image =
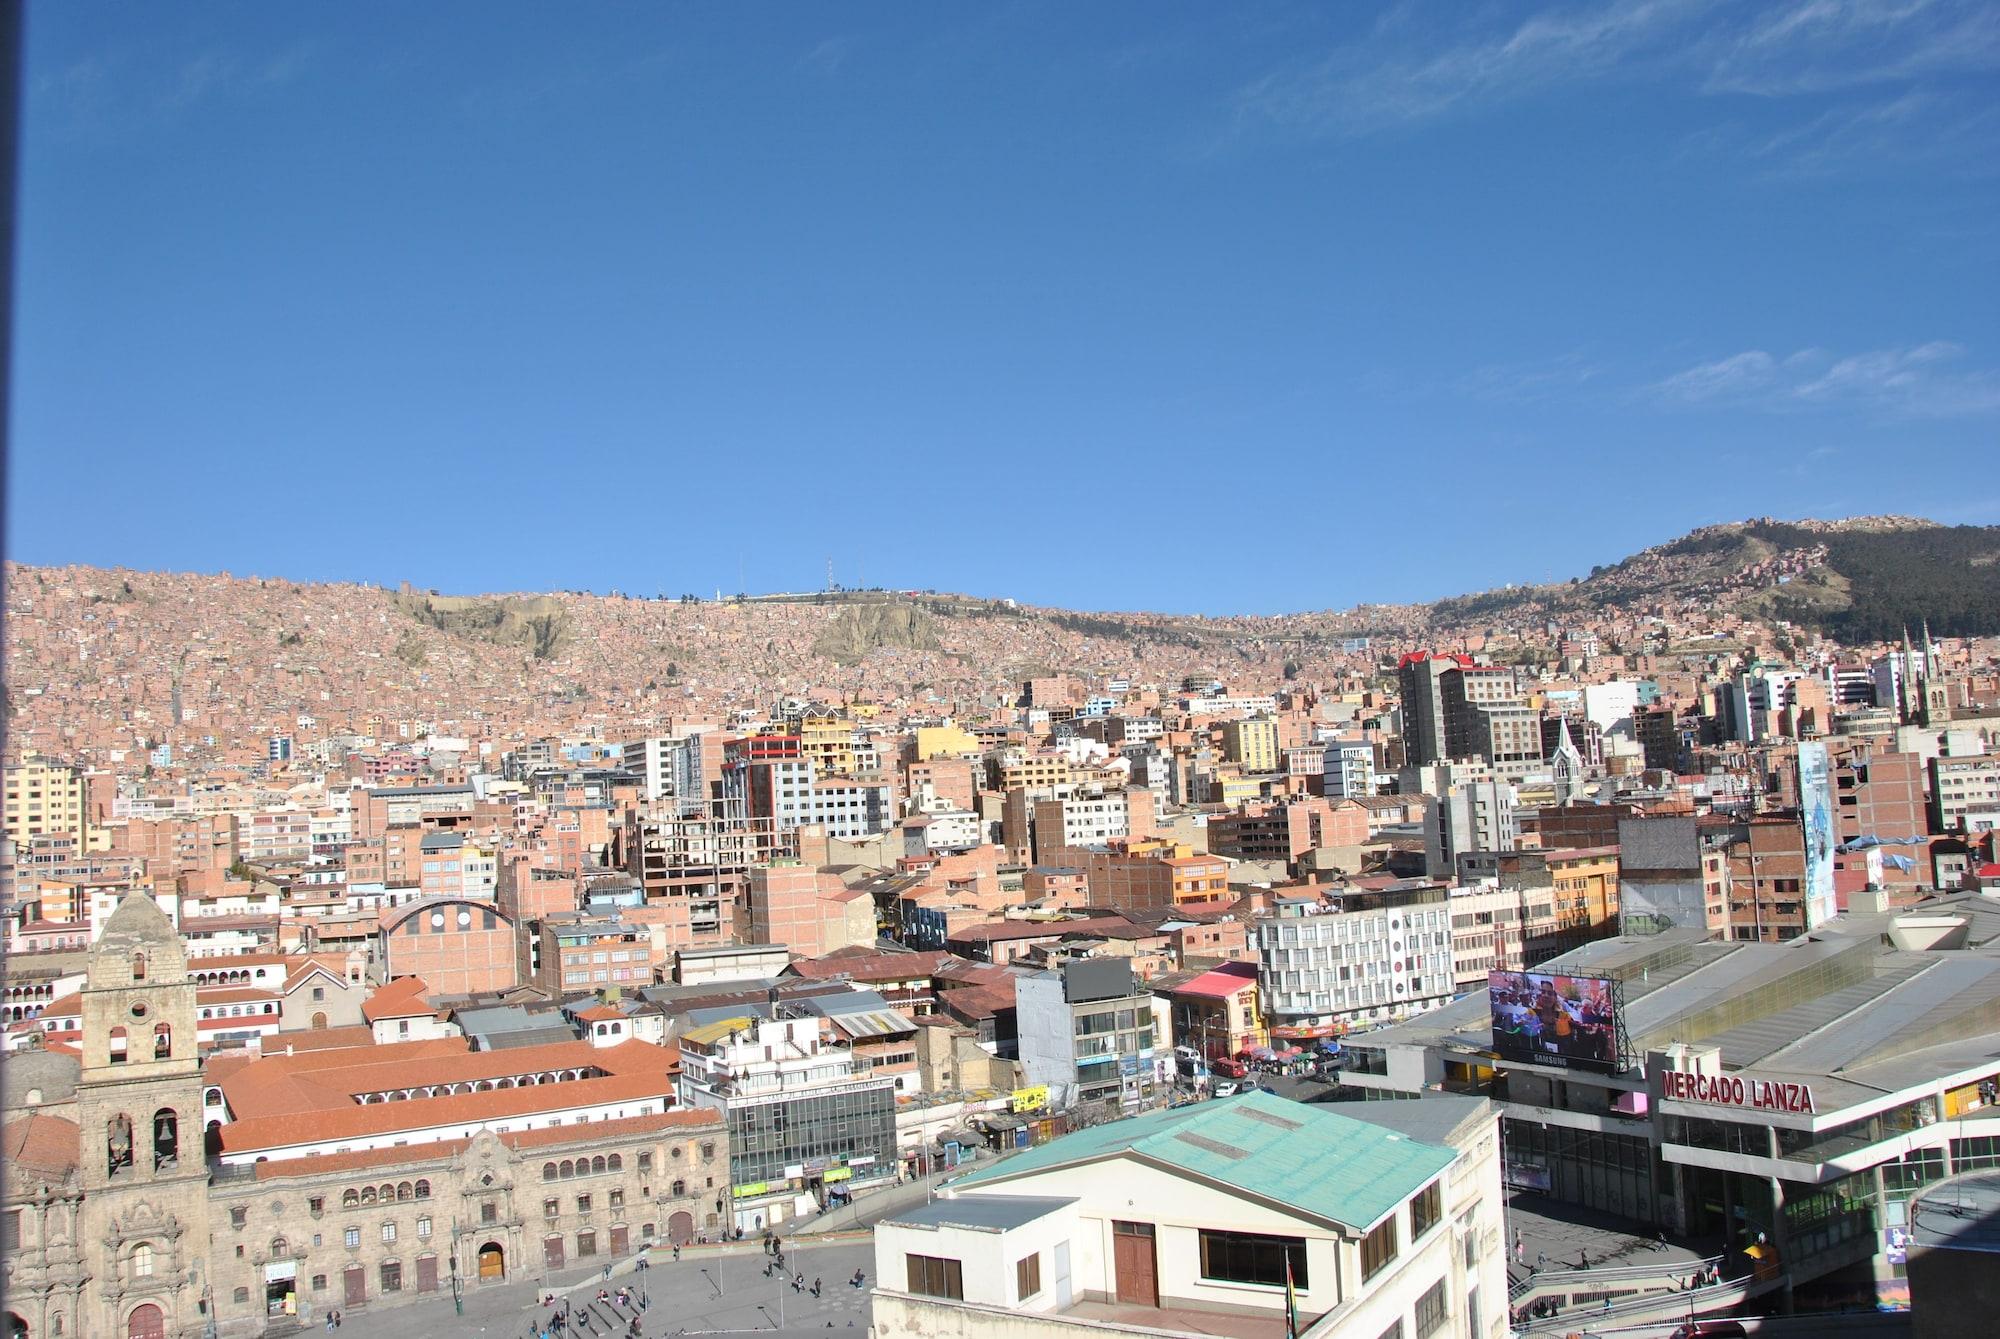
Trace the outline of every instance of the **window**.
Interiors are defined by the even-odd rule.
[[[154,1271],[154,1252],[150,1245],[142,1243],[134,1247],[129,1258],[131,1275],[134,1279],[151,1278]]]
[[[907,1279],[907,1291],[917,1294],[963,1301],[962,1265],[960,1261],[909,1253],[906,1257]]]
[[[638,1169],[642,1172],[649,1172],[653,1169],[654,1155],[649,1151],[638,1154]]]
[[[348,1227],[344,1233],[344,1245],[351,1249],[360,1246],[360,1229],[356,1227]]]
[[[432,1219],[426,1215],[416,1219],[416,1233],[419,1239],[428,1239],[432,1234]]]
[[[580,1231],[577,1235],[577,1253],[580,1258],[594,1255],[596,1251],[595,1231]]]
[[[234,1302],[238,1304],[247,1304],[249,1297],[249,1291],[247,1287],[239,1287],[234,1290],[233,1297]]]
[[[1041,1291],[1039,1261],[1039,1254],[1035,1253],[1016,1262],[1017,1300],[1026,1301]]]
[[[1361,1244],[1361,1268],[1363,1281],[1370,1279],[1396,1258],[1398,1251],[1397,1219],[1393,1214],[1364,1238]]]
[[[1403,1339],[1404,1332],[1403,1323],[1400,1317],[1394,1321],[1379,1335],[1377,1339]]]
[[[380,1240],[385,1243],[394,1242],[397,1238],[397,1226],[395,1222],[391,1221],[382,1223],[380,1230]]]
[[[400,1292],[402,1279],[400,1261],[389,1261],[382,1264],[379,1269],[381,1290],[385,1294]]]
[[[1209,1280],[1283,1287],[1287,1280],[1287,1263],[1289,1259],[1291,1280],[1295,1287],[1306,1288],[1308,1281],[1305,1240],[1298,1238],[1233,1232],[1200,1230],[1201,1275]]]
[[[325,998],[325,991],[324,987],[313,987],[311,997],[314,1002],[324,1002]]]
[[[558,1175],[556,1163],[551,1162],[544,1165],[542,1173],[542,1179],[546,1182],[556,1180]]]
[[[312,1290],[316,1292],[322,1292],[326,1290],[328,1279],[326,1274],[316,1274],[312,1276],[311,1285]]]
[[[1417,1339],[1426,1339],[1442,1330],[1447,1321],[1445,1280],[1440,1279],[1418,1298],[1415,1308],[1415,1330]]]
[[[323,1197],[313,1196],[308,1199],[309,1212],[314,1216],[319,1216],[323,1214],[325,1205]]]
[[[486,1201],[481,1203],[481,1223],[486,1224],[492,1224],[497,1222],[497,1203],[492,1201]]]
[[[624,1192],[620,1190],[611,1190],[608,1197],[609,1209],[618,1210],[624,1208]]]
[[[592,1206],[592,1197],[587,1194],[576,1196],[577,1213],[590,1213]]]
[[[1413,1243],[1440,1220],[1442,1211],[1440,1183],[1434,1182],[1410,1201],[1411,1233]]]
[[[559,1216],[560,1210],[560,1201],[555,1198],[548,1198],[543,1201],[543,1213],[546,1218],[555,1218]]]
[[[240,1228],[246,1225],[247,1217],[247,1208],[240,1206],[230,1208],[230,1217],[232,1227]]]

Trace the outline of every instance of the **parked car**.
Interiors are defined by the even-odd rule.
[[[1214,1060],[1209,1067],[1215,1075],[1222,1078],[1240,1080],[1246,1077],[1248,1073],[1246,1066],[1240,1061],[1225,1057]]]
[[[1237,1081],[1228,1079],[1219,1079],[1211,1086],[1211,1096],[1219,1098],[1236,1095],[1241,1090],[1241,1086]]]

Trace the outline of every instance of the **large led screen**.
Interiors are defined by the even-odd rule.
[[[1493,1046],[1500,1059],[1615,1073],[1620,1067],[1615,996],[1611,980],[1523,971],[1491,971],[1489,977]]]

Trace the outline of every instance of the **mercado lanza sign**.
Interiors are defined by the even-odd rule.
[[[1705,1103],[1714,1105],[1802,1114],[1816,1114],[1816,1107],[1810,1086],[1802,1083],[1725,1074],[1711,1074],[1687,1071],[1668,1071],[1663,1074],[1663,1099]]]

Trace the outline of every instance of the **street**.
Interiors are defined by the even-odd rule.
[[[872,1245],[868,1240],[845,1239],[828,1243],[787,1245],[786,1268],[805,1274],[807,1289],[795,1293],[789,1283],[763,1273],[771,1262],[755,1242],[686,1250],[678,1263],[662,1248],[649,1269],[634,1271],[623,1265],[606,1281],[602,1269],[565,1270],[549,1284],[526,1282],[475,1287],[466,1292],[463,1316],[455,1314],[450,1297],[392,1309],[351,1310],[344,1314],[342,1330],[373,1339],[440,1339],[479,1335],[495,1339],[537,1339],[567,1297],[571,1311],[570,1339],[624,1339],[628,1323],[624,1315],[591,1303],[600,1286],[614,1293],[622,1285],[650,1303],[639,1314],[646,1339],[683,1334],[694,1335],[755,1331],[823,1334],[830,1329],[865,1333],[869,1326],[869,1291],[874,1286]],[[847,1283],[857,1268],[866,1271],[865,1287],[857,1289]],[[541,1296],[550,1291],[560,1294],[555,1308],[540,1306]],[[821,1297],[812,1298],[809,1287],[816,1277],[822,1281]],[[319,1312],[304,1333],[320,1329]]]

